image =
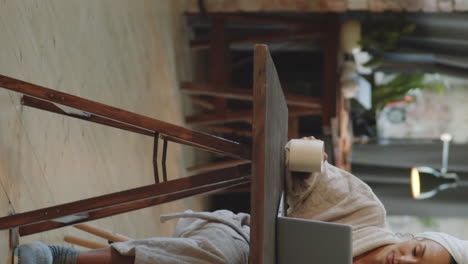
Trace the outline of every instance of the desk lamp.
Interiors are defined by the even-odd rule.
[[[447,169],[448,165],[448,159],[449,145],[452,138],[450,134],[444,133],[440,138],[443,142],[442,167],[440,172],[432,168],[428,167],[416,167],[412,168],[411,173],[411,186],[413,198],[419,200],[430,198],[437,194],[439,192],[451,188],[456,188],[459,184],[459,179],[456,173],[448,173]]]

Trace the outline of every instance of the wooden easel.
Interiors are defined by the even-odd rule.
[[[254,69],[253,118],[253,146],[248,146],[224,139],[201,133],[154,119],[26,82],[0,75],[0,87],[24,94],[21,104],[48,111],[126,130],[155,138],[155,145],[161,136],[164,142],[170,141],[233,157],[240,160],[252,161],[252,176],[247,175],[238,166],[174,180],[158,182],[159,177],[155,171],[155,184],[59,205],[16,214],[0,218],[0,229],[18,229],[20,236],[24,236],[127,212],[199,194],[236,186],[251,182],[251,235],[250,244],[251,248],[249,263],[254,264],[275,264],[276,216],[283,187],[284,177],[284,148],[287,138],[288,110],[275,68],[267,47],[263,45],[256,45],[254,52],[255,65]],[[74,108],[82,112],[69,113],[56,105],[58,104]],[[156,164],[158,157],[153,157]]]

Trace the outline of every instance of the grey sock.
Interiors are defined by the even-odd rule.
[[[53,264],[76,264],[79,251],[75,250],[75,249],[59,246],[49,246],[49,248],[52,254],[53,258]]]
[[[15,248],[15,255],[17,256],[19,264],[53,264],[53,260],[52,253],[47,245],[43,243],[39,242],[34,242],[26,244],[20,245]]]

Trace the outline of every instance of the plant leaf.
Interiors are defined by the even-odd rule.
[[[368,67],[374,67],[380,65],[382,61],[382,58],[375,56],[369,60],[365,63],[364,62],[363,66]]]

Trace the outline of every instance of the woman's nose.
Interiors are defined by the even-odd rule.
[[[418,263],[418,259],[416,257],[412,256],[401,256],[397,259],[399,260],[395,263],[402,264],[414,264]]]

